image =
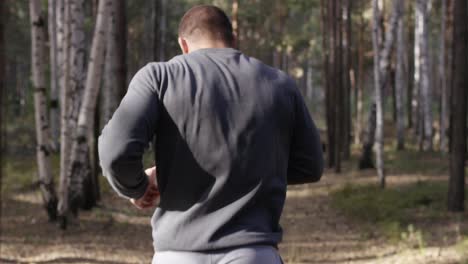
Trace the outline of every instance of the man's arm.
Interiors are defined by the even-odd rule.
[[[320,138],[317,128],[311,118],[308,110],[301,95],[300,95],[298,91],[295,94],[295,112],[293,134],[292,138],[288,168],[288,184],[299,184],[315,182],[320,180],[323,170],[324,164]]]
[[[121,196],[128,198],[138,199],[144,195],[148,187],[148,178],[143,169],[142,158],[144,151],[152,139],[155,132],[158,115],[158,98],[156,92],[156,86],[150,73],[150,69],[147,65],[135,75],[130,84],[127,92],[121,103],[111,119],[104,128],[98,142],[98,148],[100,163],[103,173],[115,191]]]

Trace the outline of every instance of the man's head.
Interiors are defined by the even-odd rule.
[[[178,36],[179,34],[179,44],[184,54],[202,48],[215,48],[232,47],[234,42],[234,37],[231,23],[228,17],[220,8],[209,5],[200,5],[192,8],[183,16],[179,25]]]

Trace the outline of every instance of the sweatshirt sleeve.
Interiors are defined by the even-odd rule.
[[[101,169],[104,175],[114,190],[122,197],[139,199],[145,192],[148,185],[148,180],[143,168],[142,158],[144,151],[148,146],[156,131],[156,125],[158,117],[158,99],[155,82],[152,76],[150,66],[145,66],[135,75],[131,81],[127,92],[111,119],[104,128],[98,140],[98,151]]]
[[[295,108],[293,134],[290,150],[290,154],[288,166],[288,184],[299,184],[315,182],[320,180],[323,170],[324,164],[320,138],[318,131],[313,121],[310,116],[309,112],[302,97],[297,90],[295,93]]]

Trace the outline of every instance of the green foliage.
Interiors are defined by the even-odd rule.
[[[360,186],[348,184],[342,188],[332,193],[332,206],[350,218],[372,227],[377,227],[379,231],[394,241],[396,240],[405,241],[419,247],[424,247],[424,241],[421,231],[416,230],[412,224],[413,217],[417,214],[429,219],[437,219],[444,216],[446,212],[447,183],[438,182],[419,182],[398,187],[383,189],[377,186],[369,185]]]

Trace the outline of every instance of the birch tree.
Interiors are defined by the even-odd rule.
[[[60,86],[60,105],[61,109],[60,114],[60,178],[59,191],[58,214],[61,228],[64,228],[66,224],[65,217],[68,207],[68,179],[66,174],[66,170],[70,160],[71,130],[69,126],[69,112],[68,112],[70,97],[70,48],[70,34],[69,17],[70,13],[69,2],[64,0],[56,0],[57,38],[57,44],[58,78]]]
[[[94,31],[90,57],[87,72],[85,86],[82,103],[79,110],[78,121],[76,131],[76,135],[73,140],[71,151],[71,159],[67,174],[70,181],[70,210],[75,212],[80,205],[83,200],[82,190],[83,192],[83,183],[89,173],[89,144],[87,136],[94,128],[89,126],[94,118],[96,106],[96,101],[99,90],[103,68],[105,53],[106,43],[105,39],[107,35],[109,13],[114,2],[111,0],[100,0],[98,6],[96,24]]]
[[[428,23],[428,15],[431,5],[431,0],[416,0],[415,7],[415,77],[415,86],[419,91],[420,98],[419,118],[419,122],[421,130],[419,131],[420,141],[423,150],[432,150],[432,137],[433,133],[432,124],[433,120],[431,106],[432,98],[432,94],[429,76],[430,66],[429,68]]]
[[[448,209],[451,211],[463,211],[465,207],[464,203],[465,199],[465,165],[466,145],[467,105],[468,69],[468,20],[467,22],[468,12],[467,0],[454,0],[453,43],[454,43],[453,56],[454,63],[452,64],[453,70],[453,79],[452,94],[453,98],[452,103],[452,113],[453,115],[451,133],[450,174],[448,196]]]
[[[385,33],[385,43],[380,43],[380,37],[382,34],[379,19],[381,15],[379,0],[373,0],[372,4],[373,8],[372,41],[373,45],[374,57],[374,106],[371,108],[369,120],[369,131],[368,138],[364,144],[363,156],[361,157],[360,166],[365,162],[372,164],[369,149],[372,149],[375,140],[375,147],[377,170],[381,188],[385,187],[385,182],[383,148],[383,131],[384,127],[383,118],[383,89],[387,82],[389,73],[388,72],[390,64],[390,57],[392,53],[397,26],[397,23],[401,14],[402,0],[393,0],[393,8],[388,27]],[[375,137],[374,139],[372,131],[375,126]],[[375,114],[375,120],[373,117]]]
[[[397,150],[404,150],[405,140],[405,111],[404,97],[406,84],[405,79],[405,51],[406,49],[404,36],[405,28],[403,16],[404,6],[402,6],[402,13],[398,21],[397,37],[396,62],[396,81],[395,85],[396,101],[396,107],[397,117],[396,121],[397,125]]]
[[[70,193],[69,189],[71,179],[67,176],[67,169],[70,164],[70,148],[74,133],[77,127],[77,120],[84,87],[86,57],[84,23],[84,0],[68,0],[61,3],[62,7],[60,12],[57,12],[58,24],[62,28],[63,36],[59,44],[64,47],[61,49],[62,77],[61,87],[62,91],[61,96],[61,114],[62,118],[61,125],[62,134],[61,167],[61,172],[60,179],[61,187],[59,204],[58,208],[61,228],[65,228],[67,215],[70,204]]]
[[[59,94],[57,72],[57,35],[56,12],[56,0],[49,0],[48,7],[48,27],[49,37],[50,59],[50,100],[50,126],[51,134],[53,145],[54,150],[57,150],[59,145],[60,131],[60,125],[59,100]]]
[[[45,44],[46,40],[46,21],[44,15],[41,9],[41,0],[30,0],[29,4],[30,12],[32,50],[31,48],[32,64],[32,69],[34,93],[35,122],[36,128],[36,149],[38,173],[39,181],[44,205],[47,211],[50,220],[56,220],[56,213],[57,199],[51,170],[50,159],[51,148],[50,145],[50,135],[47,111],[46,80],[46,48]]]

